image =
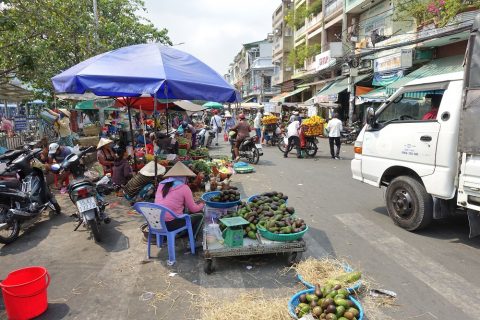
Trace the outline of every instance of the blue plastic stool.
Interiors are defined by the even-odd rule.
[[[135,210],[142,214],[148,223],[149,231],[147,239],[147,258],[150,259],[150,246],[152,234],[156,236],[157,243],[157,247],[161,247],[163,243],[163,238],[167,238],[168,252],[169,258],[167,262],[168,265],[172,265],[176,263],[175,248],[175,236],[186,229],[188,231],[191,253],[195,255],[195,243],[190,216],[186,214],[178,215],[169,209],[163,206],[157,204],[145,202],[139,202],[134,205]],[[165,222],[165,215],[168,213],[176,219],[185,219],[185,226],[168,232]]]

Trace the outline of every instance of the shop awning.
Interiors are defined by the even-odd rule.
[[[388,97],[386,90],[383,86],[382,88],[378,88],[371,91],[365,94],[361,95],[357,97],[356,98],[355,104],[357,105],[369,102],[379,103],[383,103]]]
[[[330,102],[334,102],[338,100],[338,94],[348,89],[348,77],[341,79],[337,80],[326,86],[315,95],[316,99],[319,103]],[[359,82],[370,76],[370,74],[358,75],[354,80],[356,84]]]
[[[456,72],[463,72],[463,65],[464,55],[459,55],[450,57],[433,60],[416,70],[394,82],[386,87],[386,92],[389,96],[401,87],[405,85],[409,82],[413,80],[431,76],[439,75]],[[419,94],[418,99],[424,96],[423,92]]]
[[[272,99],[270,99],[270,102],[285,102],[285,99],[289,97],[292,97],[298,93],[299,93],[311,88],[308,86],[303,86],[301,87],[290,92],[289,92],[285,95],[278,101],[272,101]]]
[[[0,83],[0,100],[15,101],[29,100],[33,98],[33,92],[29,90],[26,86],[17,79],[13,79],[8,81]]]
[[[289,92],[284,92],[277,95],[272,98],[271,98],[269,102],[284,102],[285,99],[283,99],[291,93]]]
[[[106,111],[118,111],[118,108],[114,108],[113,105],[115,104],[115,100],[113,99],[99,99],[97,100],[88,100],[80,102],[75,105],[75,109],[78,110],[99,110],[103,108],[105,112]]]

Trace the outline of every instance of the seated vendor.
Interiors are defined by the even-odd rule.
[[[143,129],[140,129],[138,134],[136,138],[136,141],[137,147],[145,147],[146,145],[151,143],[149,139],[145,137]]]
[[[185,213],[185,209],[187,209],[191,215],[192,227],[194,234],[200,226],[202,219],[202,214],[193,214],[199,212],[204,208],[204,203],[195,203],[192,192],[187,183],[188,177],[195,177],[196,175],[187,167],[182,162],[177,162],[164,176],[165,180],[160,183],[156,192],[155,203],[168,208],[176,214],[180,215]],[[171,231],[182,227],[186,224],[184,219],[175,219],[171,214],[166,214],[165,219],[167,229]]]
[[[97,146],[97,160],[102,166],[104,170],[104,174],[111,173],[112,173],[112,169],[114,164],[115,156],[115,154],[112,148],[113,141],[109,139],[105,138],[101,138]]]

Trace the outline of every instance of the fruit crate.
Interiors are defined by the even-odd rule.
[[[295,309],[301,301],[299,299],[301,295],[306,294],[310,294],[314,293],[315,289],[313,288],[301,291],[292,296],[288,304],[288,308],[290,315],[293,319],[298,319],[298,318],[295,312]],[[359,316],[358,316],[357,320],[365,320],[364,317],[364,311],[362,306],[360,302],[351,296],[350,297],[349,295],[348,300],[352,301],[354,305],[355,305],[359,312]]]

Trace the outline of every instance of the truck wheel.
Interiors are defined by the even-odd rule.
[[[427,226],[432,221],[433,215],[433,200],[430,194],[428,194],[424,187],[419,181],[407,176],[401,176],[394,179],[387,188],[386,195],[386,201],[388,213],[394,222],[401,227],[409,231],[419,230]]]

